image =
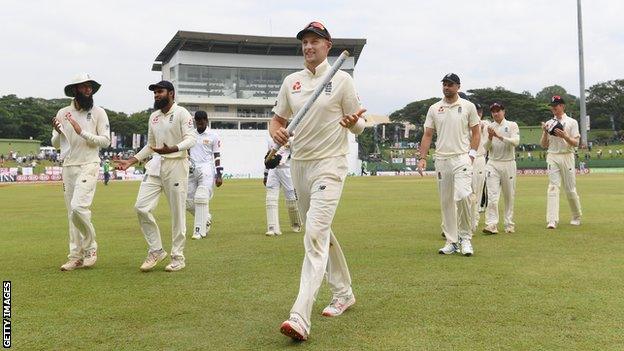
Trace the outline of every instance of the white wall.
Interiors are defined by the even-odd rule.
[[[221,163],[224,168],[224,173],[237,178],[262,178],[264,169],[263,159],[267,151],[268,130],[213,130],[221,137]],[[348,155],[349,165],[349,173],[360,174],[361,161],[358,158],[358,145],[353,135],[349,133],[349,140],[350,154]]]
[[[166,67],[168,75],[168,67],[180,64],[231,67],[262,68],[303,69],[303,56],[279,56],[240,54],[220,53],[189,51],[177,51],[167,64],[163,65],[163,71]],[[345,70],[354,69],[355,62],[353,57],[348,57],[341,69]],[[329,57],[328,60],[331,65],[338,57]]]

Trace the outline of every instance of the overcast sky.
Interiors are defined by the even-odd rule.
[[[96,96],[96,103],[110,109],[132,113],[152,105],[152,96],[146,89],[148,84],[159,80],[161,74],[150,71],[154,59],[178,30],[257,35],[293,36],[310,20],[321,20],[335,38],[366,38],[367,42],[355,70],[356,83],[361,99],[371,113],[388,114],[415,100],[441,95],[441,77],[448,72],[456,72],[462,78],[462,90],[500,86],[518,92],[527,90],[534,94],[547,85],[559,84],[575,95],[579,94],[576,0],[533,0],[361,1],[308,2],[294,1],[115,1],[22,1],[3,0],[0,12],[0,66],[2,70],[0,81],[0,95],[12,94],[48,98],[63,97],[63,86],[78,72],[91,72],[103,86]],[[624,78],[624,0],[584,0],[583,5],[586,87],[601,81]]]

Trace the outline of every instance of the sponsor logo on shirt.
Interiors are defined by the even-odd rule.
[[[298,93],[300,93],[301,89],[301,83],[298,81],[294,83],[292,89],[294,91],[290,92],[293,94]]]
[[[172,123],[173,121],[173,116],[174,118],[173,114],[171,115],[170,115],[169,119],[169,123]]]
[[[444,106],[441,106],[439,107],[437,112],[440,113],[444,113]]]
[[[159,116],[154,116],[153,120],[152,118],[152,123],[154,124],[158,123],[159,119]]]
[[[86,120],[87,118],[87,121],[91,121],[92,119],[92,114],[93,113],[89,112],[87,114]]]

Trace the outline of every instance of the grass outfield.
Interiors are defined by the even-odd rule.
[[[567,201],[561,197],[562,223],[556,231],[545,230],[546,177],[519,177],[516,205],[516,235],[474,236],[475,257],[439,256],[436,249],[441,248],[439,203],[434,178],[392,177],[348,178],[333,228],[347,256],[358,303],[342,316],[331,319],[319,315],[331,297],[326,283],[321,287],[313,313],[310,341],[298,344],[279,334],[279,325],[286,317],[297,292],[303,252],[302,235],[288,232],[277,238],[265,237],[264,192],[260,180],[231,180],[219,189],[210,206],[215,220],[209,239],[186,242],[187,268],[178,273],[166,273],[162,263],[151,274],[138,271],[147,249],[132,208],[139,182],[114,182],[108,187],[99,184],[93,208],[93,220],[98,233],[99,261],[94,268],[60,273],[67,251],[67,224],[60,184],[1,186],[0,193],[3,205],[0,235],[0,277],[13,282],[13,348],[17,350],[328,350],[621,350],[624,344],[621,328],[624,324],[624,231],[622,175],[586,175],[577,178],[584,214],[582,227],[570,227]],[[161,199],[156,215],[161,225],[166,251],[170,249],[170,222],[165,198]],[[286,227],[287,214],[281,202],[282,227]]]

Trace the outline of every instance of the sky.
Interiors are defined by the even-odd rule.
[[[79,72],[90,72],[103,86],[95,97],[97,104],[112,110],[130,113],[146,109],[152,105],[152,94],[145,88],[151,83],[160,80],[160,73],[150,71],[154,59],[178,30],[255,35],[294,36],[305,25],[314,19],[323,22],[334,38],[366,38],[367,42],[355,69],[355,81],[361,100],[371,114],[389,114],[411,102],[441,95],[441,77],[452,71],[461,77],[463,90],[501,86],[516,92],[528,91],[534,94],[547,86],[558,84],[574,95],[579,95],[579,75],[576,0],[527,0],[367,1],[215,1],[107,0],[77,1],[63,0],[49,1],[3,0],[0,12],[0,64],[2,75],[0,79],[0,95],[14,94],[21,97],[63,98],[63,87]],[[624,25],[620,16],[624,11],[624,0],[585,0],[582,5],[586,87],[608,80],[624,78]]]

